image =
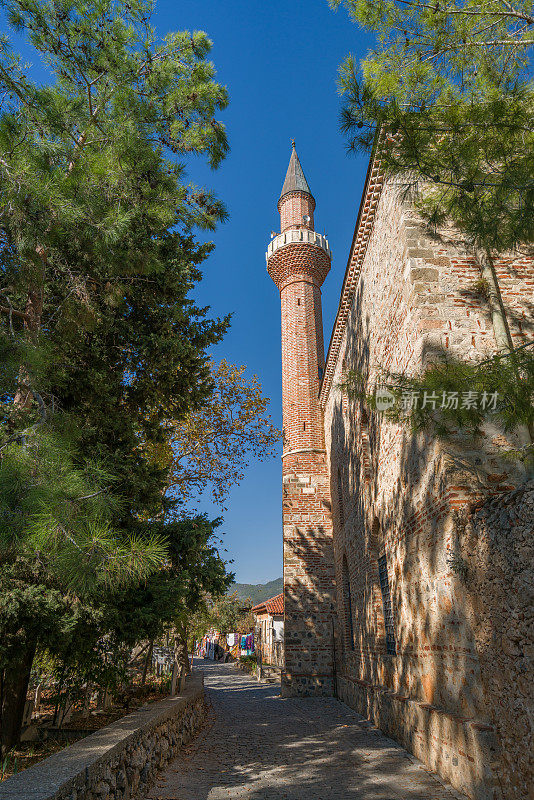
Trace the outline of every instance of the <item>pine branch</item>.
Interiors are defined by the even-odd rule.
[[[418,9],[425,8],[435,12],[446,15],[493,16],[518,18],[526,21],[530,24],[534,24],[534,16],[509,8],[505,11],[477,10],[452,8],[448,7],[443,8],[437,3],[434,5],[424,3],[412,2],[409,0],[396,0],[402,5],[409,6]]]
[[[12,308],[11,306],[7,307],[0,305],[0,311],[9,314],[10,316],[14,316],[23,319],[27,321],[30,320],[30,315]]]

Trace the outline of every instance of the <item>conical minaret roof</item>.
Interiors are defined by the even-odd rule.
[[[286,194],[293,191],[300,191],[305,192],[312,196],[311,192],[300,163],[296,150],[294,139],[292,145],[292,152],[287,172],[285,178],[280,197],[281,198]]]

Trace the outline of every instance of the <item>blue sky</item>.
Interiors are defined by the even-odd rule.
[[[334,14],[325,0],[272,0],[268,3],[240,0],[157,0],[154,24],[161,37],[172,30],[204,30],[214,43],[212,55],[219,81],[228,87],[231,106],[220,116],[228,130],[231,152],[218,171],[213,171],[199,159],[189,163],[189,180],[211,187],[228,207],[230,219],[209,237],[217,247],[203,267],[204,277],[195,298],[221,316],[233,311],[233,324],[223,343],[213,349],[214,358],[247,365],[249,375],[257,374],[270,401],[273,421],[281,428],[280,296],[266,272],[265,253],[271,230],[280,230],[276,206],[291,152],[290,139],[295,138],[301,163],[317,203],[315,218],[316,230],[327,233],[333,253],[333,268],[323,287],[323,315],[326,347],[329,340],[366,173],[367,157],[348,157],[339,127],[340,100],[336,85],[338,67],[349,52],[361,59],[372,42],[349,19],[344,9]],[[224,518],[224,541],[238,581],[254,583],[270,580],[282,575],[281,462],[279,457],[268,462],[250,464],[244,481],[230,493]],[[201,508],[216,517],[221,513],[206,501]],[[36,57],[24,46],[24,56],[35,62]],[[15,48],[22,44],[17,36]]]
[[[223,343],[214,349],[214,356],[247,365],[250,374],[257,374],[270,401],[273,420],[281,427],[280,297],[265,268],[265,252],[272,230],[280,230],[276,206],[291,152],[290,141],[294,136],[301,163],[317,203],[315,218],[316,230],[327,232],[333,253],[333,268],[323,287],[323,310],[326,345],[332,328],[367,167],[367,157],[348,157],[339,127],[340,98],[336,86],[338,66],[349,52],[362,58],[371,42],[342,10],[334,14],[325,0],[277,0],[267,3],[221,0],[177,2],[158,0],[156,23],[161,34],[173,29],[200,29],[206,31],[214,43],[212,56],[220,82],[229,87],[230,105],[222,116],[228,130],[232,153],[215,173],[198,161],[191,164],[191,177],[212,187],[228,207],[230,218],[212,237],[217,248],[204,266],[204,280],[196,295],[218,314],[234,311],[232,326]],[[242,484],[231,492],[224,517],[224,541],[239,582],[257,583],[282,575],[281,482],[281,459],[251,465]]]

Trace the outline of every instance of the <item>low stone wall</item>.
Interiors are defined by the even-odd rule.
[[[496,741],[494,727],[452,714],[427,703],[417,701],[367,682],[337,676],[338,694],[342,700],[376,725],[384,733],[397,741],[454,787],[474,800],[496,800],[501,798],[500,789],[490,767],[495,761]]]
[[[184,693],[152,703],[79,741],[30,768],[0,783],[0,800],[139,800],[145,796],[160,769],[176,755],[181,746],[188,742],[200,727],[205,715],[203,675],[188,677]]]

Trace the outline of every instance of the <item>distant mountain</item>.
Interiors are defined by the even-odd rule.
[[[279,594],[283,591],[283,579],[279,578],[264,584],[255,584],[236,583],[232,584],[228,590],[228,594],[236,593],[241,600],[251,599],[252,605],[256,605],[261,602]]]

